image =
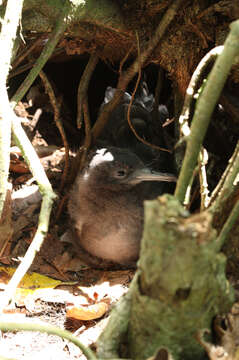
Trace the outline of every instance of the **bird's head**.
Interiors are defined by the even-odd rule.
[[[108,188],[112,190],[116,190],[128,189],[144,181],[167,181],[169,182],[176,181],[176,177],[170,174],[155,172],[144,166],[143,162],[133,153],[127,149],[124,149],[112,147],[98,149],[92,156],[83,174],[83,180],[88,181],[93,185],[97,187]]]

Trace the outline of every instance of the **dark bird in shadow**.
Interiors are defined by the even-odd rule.
[[[144,163],[152,162],[152,160],[155,156],[153,149],[139,141],[132,131],[128,123],[127,116],[128,109],[131,98],[129,93],[125,92],[121,102],[112,112],[103,132],[98,140],[98,145],[107,146],[114,146],[122,148],[127,148],[134,152]],[[145,94],[145,92],[141,85],[139,91],[136,95],[131,107],[130,116],[132,126],[140,137],[148,141],[151,141],[153,134],[151,114],[153,102],[153,97]],[[113,97],[116,89],[109,87],[106,89],[104,101],[101,106],[101,110]]]
[[[139,256],[140,244],[143,227],[144,209],[143,207],[144,195],[137,184],[153,181],[164,182],[173,182],[177,180],[172,174],[158,173],[154,172],[145,166],[138,156],[127,149],[109,147],[99,149],[92,153],[87,164],[82,173],[78,175],[69,197],[68,210],[71,221],[70,228],[68,234],[73,242],[78,255],[91,266],[107,268],[113,265],[118,265],[130,267],[134,267]]]
[[[144,164],[148,166],[155,171],[174,173],[174,162],[172,154],[158,150],[140,141],[135,135],[129,125],[127,115],[131,97],[129,93],[125,92],[121,103],[113,110],[107,123],[102,133],[95,144],[99,147],[113,146],[127,149],[136,154],[142,160]],[[163,132],[162,124],[168,119],[169,115],[166,105],[159,105],[156,118],[152,115],[155,101],[153,94],[150,94],[145,80],[143,79],[140,83],[131,106],[130,113],[130,121],[137,134],[144,140],[159,147],[166,148]],[[144,199],[152,199],[166,192],[172,193],[174,190],[174,184],[164,183],[158,184],[155,180],[147,184],[145,183],[138,186],[144,194]],[[104,107],[113,97],[116,89],[108,87],[105,93],[105,97],[100,109],[101,112]]]

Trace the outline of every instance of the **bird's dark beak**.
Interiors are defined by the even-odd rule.
[[[171,182],[175,182],[178,180],[177,179],[174,175],[166,173],[156,172],[151,170],[147,168],[143,168],[137,170],[132,173],[130,181],[131,184],[135,184],[139,183],[143,181],[152,181]]]

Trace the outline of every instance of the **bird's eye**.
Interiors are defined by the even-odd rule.
[[[127,172],[125,170],[121,169],[122,170],[118,170],[116,173],[116,177],[121,178],[125,177],[127,174]]]

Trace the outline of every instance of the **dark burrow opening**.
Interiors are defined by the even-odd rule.
[[[231,117],[237,113],[236,99],[235,95],[238,90],[238,86],[228,81],[224,89],[221,99],[222,100],[215,110],[205,139],[204,144],[209,153],[209,162],[207,166],[209,187],[210,191],[214,188],[221,176],[234,149],[239,133],[237,122],[237,116]],[[76,123],[77,111],[77,90],[81,77],[89,59],[88,55],[72,56],[59,60],[50,61],[45,65],[44,70],[52,84],[58,100],[63,104],[61,114],[68,141],[71,148],[76,151],[83,143],[84,139],[84,124],[81,129],[77,129]],[[89,84],[88,98],[91,124],[93,126],[98,116],[100,107],[104,99],[107,86],[116,87],[119,76],[119,64],[112,64],[99,60]],[[43,110],[36,127],[42,136],[49,145],[53,144],[58,146],[62,146],[62,140],[54,122],[54,113],[39,77],[34,83],[32,87],[38,87],[39,91],[35,99],[32,108],[27,109],[32,115],[39,107]],[[157,123],[153,131],[153,139],[148,139],[152,144],[161,145],[161,136],[165,140],[163,146],[173,150],[177,142],[177,128],[176,124],[173,120],[168,126],[162,128],[162,123]],[[167,106],[169,119],[174,119],[175,113],[175,100],[176,88],[172,80],[163,72],[161,88],[159,99],[159,104],[163,104]],[[142,72],[148,86],[149,94],[155,95],[159,70],[160,68],[155,64],[151,64],[144,68]],[[180,171],[180,166],[174,162],[174,155],[169,155],[159,151],[163,171],[172,172],[176,173]],[[11,97],[27,74],[26,72],[11,79],[9,83],[9,91]],[[136,81],[136,77],[129,85],[127,92],[132,95]],[[29,101],[30,96],[29,92],[22,101]],[[127,62],[125,69],[130,65]]]

